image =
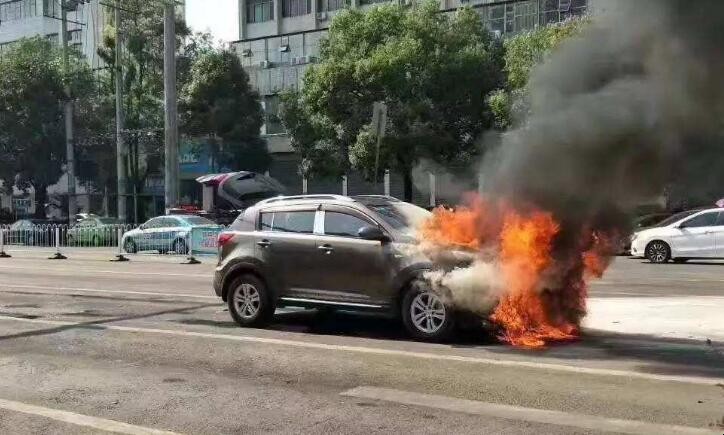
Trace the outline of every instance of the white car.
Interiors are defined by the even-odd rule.
[[[631,255],[637,257],[644,257],[654,263],[664,263],[670,260],[681,262],[695,258],[724,258],[724,208],[711,208],[688,211],[676,214],[664,220],[654,227],[640,230],[632,234],[631,247]]]

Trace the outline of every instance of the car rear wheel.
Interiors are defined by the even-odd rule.
[[[235,322],[244,327],[259,327],[264,326],[270,322],[273,316],[275,309],[275,304],[264,283],[253,275],[242,275],[232,281],[228,298],[228,305],[230,313]]]
[[[135,254],[137,251],[137,246],[135,242],[131,239],[127,239],[124,243],[123,247],[125,252],[131,254]]]
[[[645,256],[650,262],[659,264],[667,262],[671,257],[671,251],[669,245],[662,241],[656,240],[649,243],[646,247]]]
[[[407,331],[416,339],[424,341],[441,342],[449,338],[454,328],[454,315],[450,307],[446,307],[441,296],[425,286],[413,284],[403,297],[402,306],[402,318]]]

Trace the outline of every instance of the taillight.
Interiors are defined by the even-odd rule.
[[[218,235],[218,246],[221,247],[223,246],[233,239],[234,235],[233,233],[229,232],[223,232]]]

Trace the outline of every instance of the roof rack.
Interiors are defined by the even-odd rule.
[[[329,194],[327,195],[319,194],[317,195],[304,195],[282,196],[275,197],[264,200],[259,202],[258,205],[285,201],[304,200],[335,200],[351,202],[355,201],[351,198],[346,196]]]

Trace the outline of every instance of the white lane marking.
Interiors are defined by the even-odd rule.
[[[13,289],[17,288],[24,289],[53,290],[57,290],[74,292],[93,293],[122,294],[151,296],[170,297],[198,298],[203,299],[220,300],[219,297],[208,295],[199,295],[183,293],[164,293],[154,292],[134,291],[116,290],[94,289],[85,288],[63,287],[37,286],[33,285],[10,284],[12,285],[0,285],[0,288],[7,289]],[[54,294],[62,295],[66,295],[70,293],[54,292]],[[0,293],[10,292],[8,290],[0,290]],[[27,292],[27,294],[36,294],[31,292]]]
[[[12,401],[0,399],[0,408],[17,412],[45,417],[53,420],[103,431],[131,435],[176,435],[176,433],[139,426],[129,424],[116,421],[49,408]]]
[[[109,274],[132,275],[170,276],[188,277],[195,278],[201,278],[208,279],[212,278],[212,274],[183,274],[177,273],[155,272],[120,271],[104,270],[83,269],[82,272],[88,274],[104,273]],[[42,272],[59,272],[62,274],[67,274],[78,275],[79,271],[78,269],[42,268]],[[10,266],[2,265],[0,269],[8,269],[29,270],[38,271],[40,270],[36,267]]]
[[[410,392],[385,388],[367,387],[358,387],[341,393],[343,396],[384,401],[408,405],[418,406],[489,417],[578,428],[588,430],[637,435],[658,435],[662,434],[679,435],[708,435],[721,433],[707,429],[674,425],[658,424],[639,421],[603,417],[549,410],[536,409],[455,398],[451,397]]]
[[[600,376],[611,376],[642,379],[656,381],[676,382],[700,385],[715,385],[724,382],[724,378],[713,378],[693,376],[661,375],[622,370],[584,367],[572,365],[545,363],[515,360],[494,359],[391,349],[344,345],[338,345],[314,342],[236,335],[206,333],[190,331],[132,327],[104,324],[88,324],[60,321],[22,318],[0,315],[0,321],[11,321],[58,326],[77,326],[81,328],[88,326],[97,326],[108,330],[139,333],[145,333],[203,338],[253,343],[258,343],[303,348],[341,351],[365,354],[398,356],[432,360],[450,361],[508,367],[516,367]]]

